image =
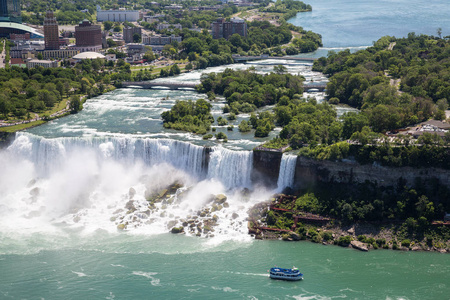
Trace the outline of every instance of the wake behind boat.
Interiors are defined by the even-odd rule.
[[[292,269],[288,269],[275,267],[270,269],[270,277],[271,279],[275,279],[293,281],[302,280],[303,278],[303,274],[301,273],[300,272],[298,268],[294,267]]]

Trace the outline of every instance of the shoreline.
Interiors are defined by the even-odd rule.
[[[401,235],[395,223],[387,223],[373,224],[361,222],[348,225],[342,225],[336,224],[335,220],[316,215],[317,219],[306,222],[295,224],[293,228],[287,229],[276,228],[275,226],[269,227],[266,222],[270,205],[270,201],[265,201],[257,204],[249,210],[248,232],[253,238],[263,240],[278,240],[295,242],[302,241],[307,241],[319,244],[340,246],[346,248],[354,248],[355,250],[366,251],[383,249],[390,250],[431,252],[450,253],[450,241],[439,239],[428,241],[426,237],[418,238],[413,238],[409,235]],[[316,225],[321,222],[323,225]],[[323,218],[322,223],[319,218]]]

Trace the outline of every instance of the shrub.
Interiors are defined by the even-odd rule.
[[[216,139],[221,140],[219,139],[224,139],[222,140],[227,141],[227,137],[226,134],[222,133],[224,132],[219,132],[215,135]]]
[[[245,120],[242,120],[238,127],[239,131],[242,132],[247,132],[251,131],[251,128],[249,122]]]
[[[329,103],[332,104],[339,104],[340,101],[339,98],[335,97],[333,97],[329,99]]]
[[[224,126],[228,124],[228,121],[220,116],[217,118],[217,122],[219,126]]]
[[[351,243],[352,239],[352,237],[348,235],[346,236],[341,236],[338,240],[338,245],[341,246],[346,247]]]
[[[404,239],[403,241],[402,239],[401,245],[404,247],[409,247],[411,243],[412,242],[408,239]]]
[[[332,233],[330,231],[327,231],[323,232],[323,240],[328,241],[329,241],[333,239]]]
[[[228,120],[236,120],[236,114],[232,112],[231,112],[228,117]]]
[[[208,134],[203,136],[203,140],[207,140],[212,138],[214,136],[212,134]]]
[[[377,239],[376,242],[379,246],[382,246],[386,244],[386,240],[384,239]]]

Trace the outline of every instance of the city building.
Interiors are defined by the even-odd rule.
[[[144,18],[143,18],[145,22],[151,23],[159,21],[160,18],[164,18],[165,16],[165,14],[157,14],[153,15],[150,15],[152,16],[148,15],[144,16]]]
[[[140,19],[139,12],[139,11],[117,10],[97,10],[97,22],[111,21],[114,22],[122,22],[126,21],[131,22],[135,22]]]
[[[231,18],[230,22],[228,22],[223,18],[218,19],[217,21],[212,23],[212,34],[214,39],[218,39],[223,38],[227,39],[234,34],[238,34],[244,37],[248,36],[247,35],[247,25],[243,19],[235,17],[236,18]]]
[[[177,10],[181,10],[183,7],[180,5],[172,4],[168,6],[163,7],[166,9]]]
[[[30,40],[30,33],[26,33],[22,34],[11,33],[10,36],[10,40],[13,41],[23,41]]]
[[[146,51],[145,45],[136,43],[132,43],[127,45],[127,55],[130,57],[136,54],[144,54]]]
[[[22,22],[21,13],[20,0],[0,0],[0,22],[9,22],[20,23]]]
[[[70,58],[80,53],[80,50],[72,49],[60,49],[58,50],[46,50],[37,52],[37,53],[41,53],[44,59],[59,59]]]
[[[102,48],[102,34],[100,25],[93,25],[87,20],[83,20],[79,25],[75,27],[75,34],[76,44],[75,49],[80,50],[80,52],[92,51],[97,52]]]
[[[127,43],[131,43],[135,42],[133,39],[135,34],[138,34],[140,38],[142,35],[142,28],[140,27],[124,27],[123,30],[123,38],[126,44]]]
[[[182,29],[182,25],[180,24],[173,24],[163,23],[159,23],[156,28],[157,30],[161,30],[168,29],[171,27],[173,27],[175,29],[180,29],[180,30]]]
[[[82,60],[83,60],[90,59],[88,60],[97,59],[105,59],[105,56],[99,53],[95,52],[82,52],[84,53],[80,53],[74,56],[73,57],[72,59],[78,62]]]
[[[20,23],[22,22],[21,13],[20,0],[0,0],[0,38],[9,38],[11,34],[24,34],[29,33],[32,39],[37,38],[43,38],[43,34],[35,29]]]
[[[44,21],[44,33],[45,49],[48,50],[58,50],[60,46],[59,41],[59,37],[58,24],[55,17],[53,12],[51,11],[47,11],[46,14]]]
[[[10,62],[10,66],[16,66],[22,68],[26,68],[26,65],[25,61],[21,58],[11,58]]]
[[[32,68],[40,66],[46,68],[55,68],[60,66],[60,62],[59,61],[43,60],[33,59],[29,59],[28,61],[27,59],[26,66],[28,68]]]
[[[149,36],[143,35],[142,39],[142,43],[144,44],[153,45],[163,45],[170,44],[174,41],[180,42],[182,41],[182,37],[180,36],[170,35],[172,36]]]

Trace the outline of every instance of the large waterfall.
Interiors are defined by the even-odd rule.
[[[101,229],[113,232],[119,227],[146,233],[159,233],[166,232],[175,226],[180,226],[190,220],[199,224],[195,229],[195,234],[212,235],[211,231],[202,231],[203,226],[210,227],[214,224],[217,234],[247,236],[246,211],[252,204],[267,198],[260,189],[255,196],[241,194],[241,188],[251,188],[252,151],[232,151],[219,146],[210,149],[190,143],[168,139],[150,139],[110,137],[98,137],[94,138],[72,137],[48,139],[27,133],[18,133],[14,142],[4,151],[0,152],[0,161],[3,167],[0,177],[0,227],[7,231],[16,228],[53,231],[53,224],[73,226],[91,232]],[[217,195],[226,194],[225,198]]]
[[[280,166],[279,175],[277,185],[277,189],[280,193],[284,188],[289,187],[293,187],[294,183],[295,170],[296,166],[297,156],[293,155],[291,155],[283,154]]]
[[[219,146],[213,148],[209,155],[209,164],[207,157],[206,148],[185,142],[168,139],[107,138],[65,138],[47,139],[32,135],[19,133],[14,142],[8,149],[12,154],[19,155],[35,164],[36,170],[40,176],[45,176],[58,170],[67,158],[77,152],[82,153],[90,152],[94,154],[98,162],[110,160],[130,164],[141,162],[148,166],[153,166],[164,163],[169,165],[199,179],[207,178],[219,181],[228,189],[243,187],[251,188],[250,176],[252,169],[252,151],[232,151]]]
[[[36,165],[38,173],[43,176],[57,170],[68,156],[76,152],[93,152],[99,161],[112,160],[130,164],[138,162],[142,162],[149,166],[165,163],[186,172],[192,176],[200,178],[205,176],[205,172],[203,169],[206,152],[204,147],[194,145],[190,143],[167,139],[147,139],[125,138],[65,138],[47,139],[31,135],[23,134],[19,133],[14,142],[8,149],[11,153],[18,154],[34,163]]]

